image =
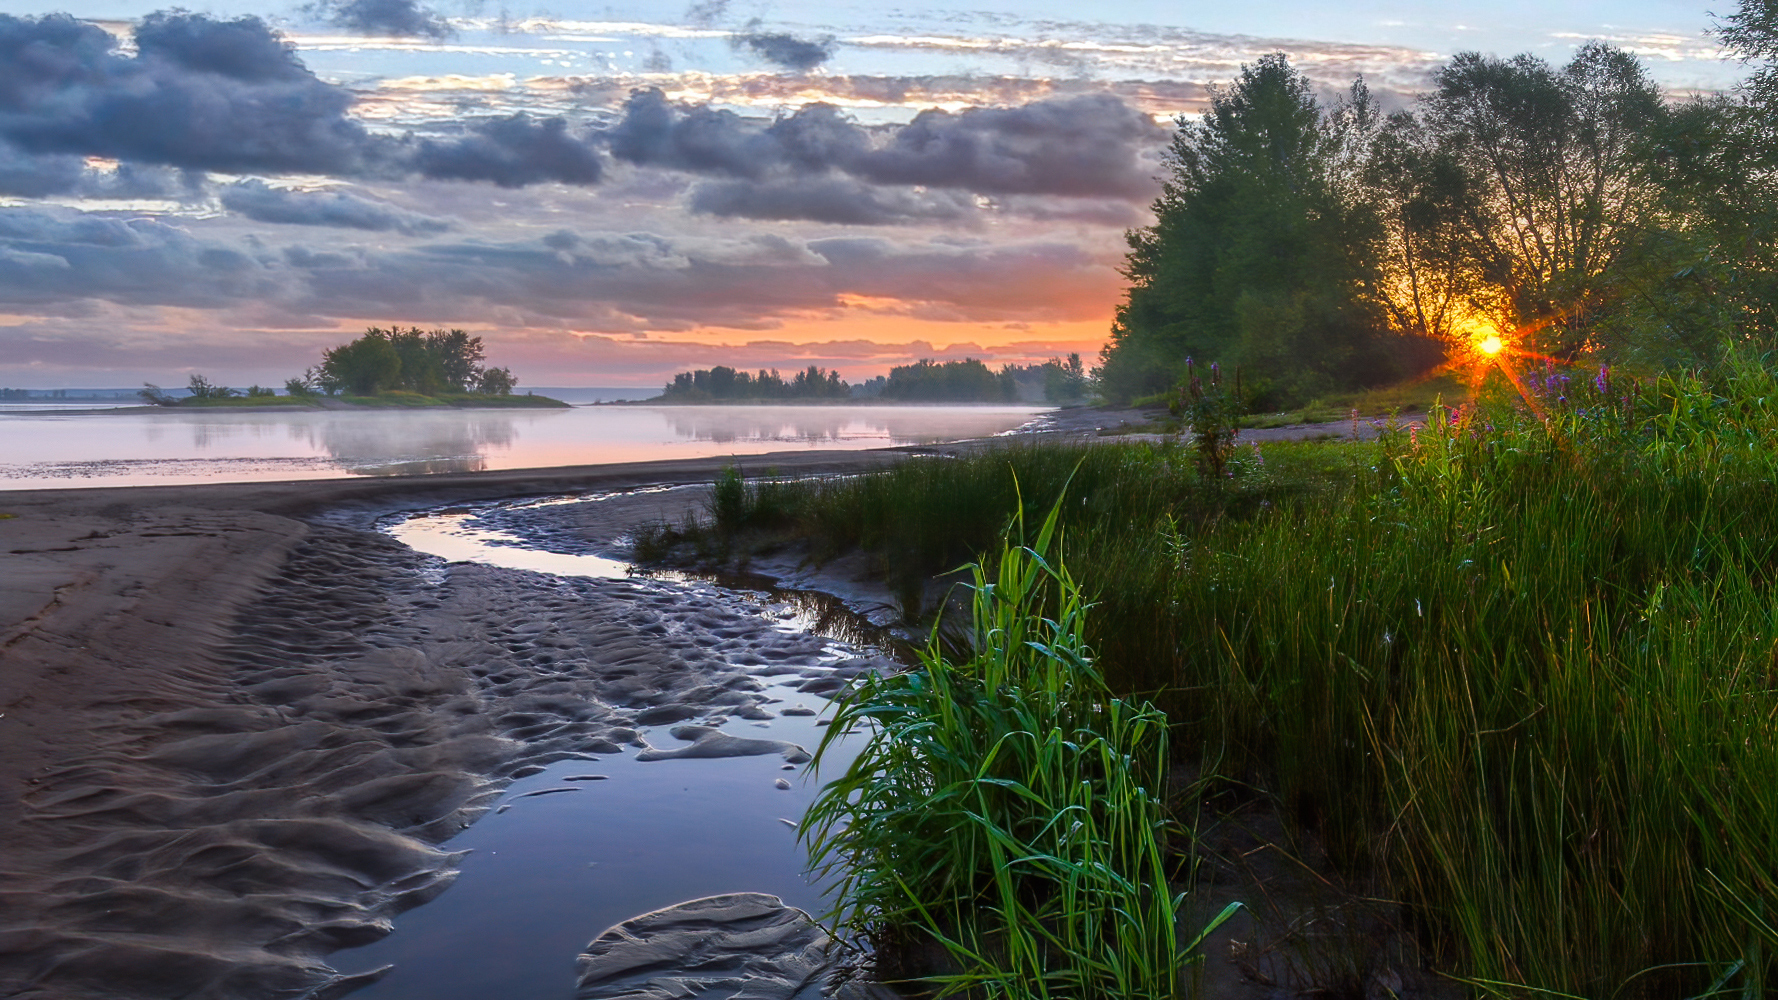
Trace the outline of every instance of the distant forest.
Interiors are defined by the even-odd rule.
[[[1384,114],[1360,81],[1329,105],[1283,55],[1266,56],[1217,93],[1202,118],[1179,118],[1152,226],[1130,232],[1125,272],[1131,284],[1095,373],[1102,394],[1120,403],[1178,385],[1189,359],[1241,368],[1255,405],[1283,407],[1329,392],[1390,382],[1462,357],[1491,335],[1521,354],[1653,368],[1711,363],[1727,343],[1772,341],[1778,314],[1778,13],[1751,1],[1723,21],[1720,38],[1756,70],[1739,94],[1673,101],[1652,82],[1637,57],[1605,43],[1588,43],[1561,67],[1534,56],[1458,55],[1435,73],[1430,90],[1410,109]]]
[[[844,381],[837,370],[825,370],[813,365],[786,380],[775,370],[760,370],[756,375],[725,366],[679,373],[664,387],[661,399],[670,402],[805,400],[829,400],[869,398],[909,402],[1077,402],[1085,397],[1090,385],[1079,353],[1033,366],[1003,365],[997,372],[975,358],[940,363],[925,358],[914,364],[892,368],[890,373],[855,385]]]

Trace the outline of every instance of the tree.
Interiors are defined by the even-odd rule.
[[[1047,401],[1059,403],[1077,402],[1085,397],[1088,385],[1080,353],[1070,353],[1066,360],[1053,358],[1042,366],[1045,379],[1044,394]]]
[[[481,370],[476,390],[487,395],[510,395],[517,384],[517,380],[509,369],[503,367]]]
[[[1362,144],[1376,128],[1377,112],[1360,82],[1345,103],[1324,113],[1308,80],[1292,69],[1284,55],[1270,55],[1243,70],[1232,88],[1214,93],[1209,111],[1197,122],[1182,117],[1166,158],[1170,173],[1154,206],[1155,225],[1126,234],[1130,249],[1124,271],[1132,284],[1096,373],[1108,398],[1121,400],[1166,389],[1178,379],[1189,358],[1243,367],[1268,403],[1284,404],[1330,389],[1379,383],[1400,375],[1402,346],[1380,304],[1382,223],[1361,187]]]
[[[1642,166],[1647,130],[1665,115],[1660,92],[1634,57],[1609,45],[1589,42],[1560,70],[1529,54],[1507,60],[1475,53],[1460,54],[1439,72],[1421,118],[1431,150],[1422,150],[1422,163],[1458,171],[1420,189],[1427,212],[1438,220],[1436,240],[1420,240],[1415,252],[1455,253],[1466,274],[1455,282],[1476,308],[1544,352],[1566,357],[1603,345],[1596,333],[1621,294],[1620,275],[1658,206],[1659,187]],[[1450,261],[1428,256],[1426,264],[1439,269]]]
[[[318,382],[330,392],[342,391],[357,395],[369,395],[397,387],[403,361],[385,331],[373,327],[363,336],[347,344],[326,351],[319,369]]]
[[[203,374],[193,373],[188,379],[188,389],[189,397],[195,399],[218,399],[227,398],[238,395],[236,391],[227,387],[211,384]]]

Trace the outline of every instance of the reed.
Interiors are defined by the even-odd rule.
[[[941,649],[936,632],[915,671],[868,679],[841,704],[816,756],[817,767],[839,733],[867,732],[866,744],[845,774],[825,786],[802,827],[815,866],[838,875],[835,923],[873,942],[880,977],[921,980],[948,994],[988,997],[1169,998],[1179,995],[1180,977],[1196,940],[1182,948],[1175,927],[1183,896],[1172,893],[1161,843],[1165,818],[1160,796],[1167,761],[1165,717],[1150,705],[1114,698],[1096,671],[1083,637],[1087,605],[1059,553],[1054,507],[1029,546],[1006,544],[992,569],[973,564],[971,655],[955,661]]]

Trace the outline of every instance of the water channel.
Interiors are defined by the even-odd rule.
[[[348,975],[393,966],[381,980],[352,994],[355,1000],[567,1000],[574,993],[574,958],[591,937],[624,919],[685,900],[732,891],[765,892],[817,915],[824,910],[823,886],[809,875],[796,826],[819,789],[814,772],[775,755],[642,762],[629,750],[600,759],[562,761],[512,782],[495,808],[444,846],[465,853],[455,885],[433,902],[396,918],[395,932],[373,944],[335,954],[331,964]],[[764,616],[779,628],[826,635],[835,659],[854,656],[885,633],[849,613],[832,598],[809,592],[731,589],[680,574],[637,580],[629,563],[606,554],[547,551],[500,527],[499,513],[553,504],[596,503],[609,495],[547,499],[412,513],[386,524],[385,530],[411,547],[450,562],[473,562],[558,575],[630,579],[642,587],[702,587]],[[728,720],[720,728],[736,736],[778,739],[814,750],[822,738],[828,701],[794,689],[795,676],[767,687],[775,717],[768,721]],[[836,775],[856,752],[838,743],[824,766]],[[657,747],[674,743],[663,727],[642,737]]]

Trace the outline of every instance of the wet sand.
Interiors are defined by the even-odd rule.
[[[759,674],[797,675],[810,692],[830,690],[873,663],[824,657],[825,639],[776,631],[763,619],[694,593],[625,580],[574,580],[482,566],[442,566],[369,529],[377,516],[395,510],[503,497],[709,481],[723,461],[696,461],[392,480],[0,493],[0,611],[0,996],[68,998],[337,996],[353,987],[323,963],[328,952],[381,937],[395,912],[428,900],[450,883],[454,857],[439,845],[485,810],[507,781],[557,759],[638,749],[638,728],[766,715]],[[757,459],[790,473],[853,472],[902,458],[899,453],[794,453]],[[725,747],[688,729],[690,753],[760,752],[761,747]],[[797,747],[764,747],[796,760]]]

